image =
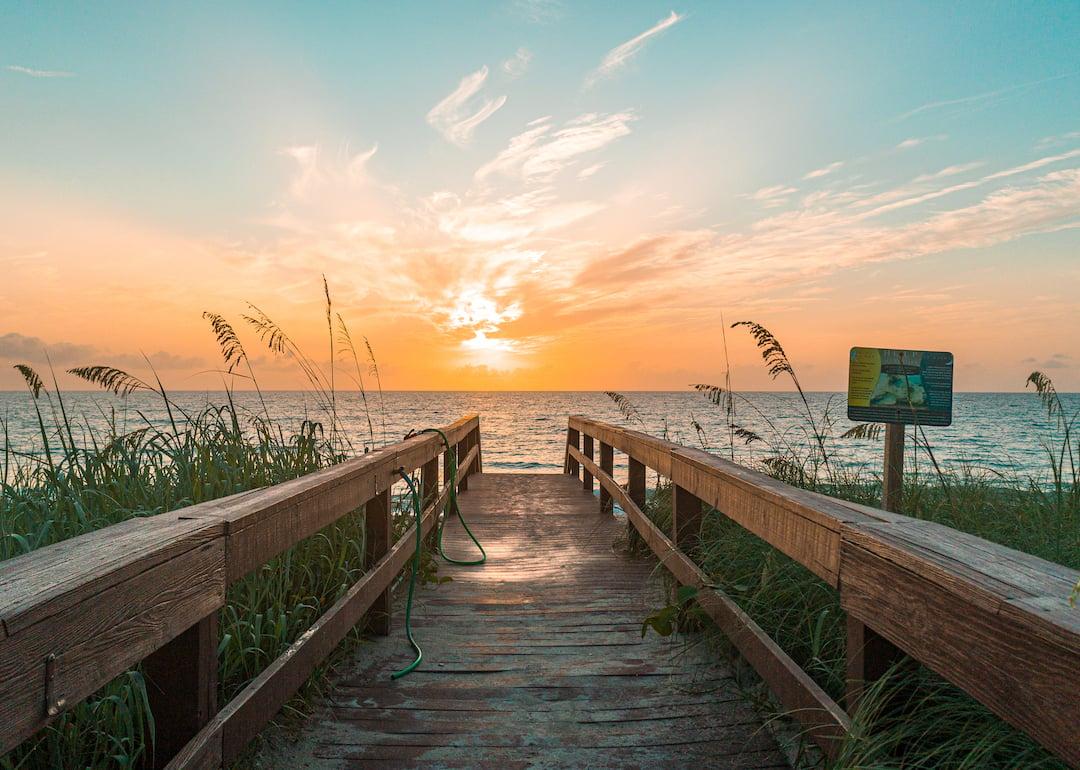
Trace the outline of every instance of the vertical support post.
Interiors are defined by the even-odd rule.
[[[449,484],[451,479],[451,465],[453,458],[454,447],[452,446],[443,453],[443,473],[442,477],[444,486]],[[444,516],[449,517],[452,511],[448,497],[446,505],[444,509]]]
[[[845,701],[846,709],[849,714],[855,714],[865,686],[882,677],[896,662],[904,657],[904,653],[890,642],[860,621],[849,614],[847,618],[846,675],[846,694]]]
[[[585,434],[583,437],[583,455],[591,460],[594,459],[594,441],[592,436]],[[592,495],[593,489],[593,476],[588,470],[583,468],[583,489]]]
[[[459,464],[458,469],[458,491],[465,492],[468,487],[468,468],[462,464],[469,449],[468,442],[468,435],[456,445],[457,460]]]
[[[160,648],[143,661],[143,672],[147,682],[147,694],[156,725],[156,743],[153,758],[147,764],[152,767],[164,767],[217,712],[217,698],[219,623],[217,610]]]
[[[629,462],[627,488],[628,496],[640,510],[644,511],[646,503],[646,466],[634,458],[629,456]],[[628,518],[628,538],[631,546],[636,546],[640,541],[640,535]]]
[[[421,471],[421,483],[423,507],[424,512],[439,496],[439,473],[438,456],[423,465]],[[432,529],[427,538],[429,548],[434,546],[438,527]],[[436,512],[436,521],[439,516]]]
[[[609,477],[613,477],[613,447],[601,441],[600,444],[600,467]],[[609,514],[613,514],[613,501],[611,496],[601,482],[600,487],[600,505],[601,513]]]
[[[577,478],[579,474],[580,464],[577,459],[570,456],[567,451],[563,471]],[[580,450],[581,446],[580,441],[580,435],[578,429],[572,428],[568,428],[567,435],[567,446],[576,448]]]
[[[674,484],[672,520],[672,538],[676,546],[685,554],[691,555],[698,545],[702,515],[703,504],[700,499],[679,485]]]
[[[902,424],[887,423],[885,427],[882,507],[886,510],[894,512],[900,512],[902,505],[905,428]]]
[[[473,437],[473,446],[477,447],[476,468],[476,473],[482,473],[482,446],[479,422],[472,433]]]
[[[391,505],[389,490],[384,490],[366,503],[365,510],[365,533],[367,564],[372,566],[387,554],[392,541],[392,528]],[[368,615],[369,619],[368,627],[371,632],[380,635],[389,635],[391,627],[391,594],[389,585],[372,604]]]

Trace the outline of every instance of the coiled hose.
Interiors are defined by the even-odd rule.
[[[452,449],[448,438],[443,431],[435,428],[428,428],[419,432],[424,433],[437,433],[443,441],[449,460],[447,467],[448,472],[449,494],[447,513],[440,521],[437,537],[437,549],[442,558],[450,563],[465,566],[475,566],[485,563],[487,557],[484,548],[470,529],[461,513],[456,494],[457,484],[457,464],[456,451]],[[391,679],[396,680],[410,673],[418,667],[423,658],[423,652],[412,634],[411,619],[416,581],[422,553],[422,501],[415,482],[401,467],[398,471],[408,486],[415,520],[415,548],[411,567],[405,614],[405,628],[407,638],[415,652],[415,659],[404,668],[391,674]],[[443,535],[447,518],[455,511],[465,531],[481,553],[480,559],[470,560],[455,559],[446,554],[443,545]]]

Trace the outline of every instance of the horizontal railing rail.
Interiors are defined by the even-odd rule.
[[[0,756],[125,671],[142,663],[157,733],[154,765],[209,767],[233,760],[366,613],[376,633],[389,632],[390,586],[411,557],[415,526],[392,543],[390,490],[402,470],[421,469],[424,535],[432,529],[449,495],[448,455],[439,435],[426,432],[359,457],[283,483],[149,517],[132,519],[0,563]],[[224,606],[226,588],[284,551],[359,507],[364,507],[369,569],[328,611],[219,712],[216,707],[218,610]],[[481,469],[480,418],[473,414],[443,429],[458,457],[458,488],[466,489],[469,475]],[[443,479],[439,480],[439,458],[443,458]]]
[[[943,526],[801,490],[717,456],[608,423],[572,415],[568,424],[564,472],[580,477],[589,493],[599,481],[601,509],[610,511],[613,500],[625,511],[629,522],[680,584],[698,587],[697,601],[828,756],[835,754],[866,684],[882,675],[905,653],[950,681],[1073,766],[1080,766],[1080,701],[1075,692],[1080,662],[1080,611],[1067,601],[1080,572]],[[805,673],[733,600],[715,587],[692,559],[704,511],[711,507],[806,567],[839,592],[840,604],[847,614],[847,712]],[[672,482],[672,537],[668,537],[646,515],[646,468]],[[614,450],[628,455],[628,478],[625,486],[614,479]]]

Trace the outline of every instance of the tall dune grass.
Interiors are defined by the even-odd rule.
[[[139,413],[139,426],[129,431],[114,415],[103,432],[69,414],[62,389],[27,365],[19,365],[35,409],[39,431],[36,451],[16,450],[8,440],[6,424],[0,478],[0,561],[130,518],[146,516],[295,478],[377,446],[376,434],[363,378],[375,365],[371,345],[364,340],[368,360],[362,364],[342,317],[333,314],[329,291],[324,282],[331,354],[345,357],[356,370],[350,376],[359,390],[339,393],[335,377],[310,358],[266,314],[255,308],[244,318],[270,351],[297,363],[321,411],[293,427],[270,419],[251,362],[236,330],[224,317],[210,312],[204,316],[221,348],[226,399],[190,413],[177,404],[156,376],[149,382],[109,366],[76,367],[71,373],[122,397],[139,390],[157,394],[169,418],[164,429]],[[297,638],[361,575],[365,567],[364,516],[360,509],[301,542],[229,588],[225,606],[220,612],[219,703],[227,702]],[[137,669],[124,674],[0,760],[1,769],[136,767],[153,751],[154,725],[142,676]],[[347,436],[338,419],[338,407],[348,398],[358,398],[367,416],[368,436]],[[231,388],[238,379],[256,388],[261,408],[247,412],[234,401]],[[395,508],[397,529],[407,528],[407,515],[399,500]]]
[[[914,450],[930,462],[932,474],[909,473],[904,485],[903,513],[937,522],[1080,570],[1080,478],[1075,459],[1080,453],[1074,430],[1079,416],[1067,414],[1051,380],[1037,371],[1027,379],[1046,409],[1044,447],[1048,463],[1045,477],[1005,477],[962,466],[956,469],[940,467],[923,432],[914,432]],[[836,768],[1062,768],[1066,765],[962,692],[921,666],[901,668],[875,688],[854,716],[854,729],[832,766]],[[837,592],[802,566],[719,513],[712,510],[703,517],[699,551],[694,556],[716,586],[733,598],[833,699],[843,702],[846,643],[845,620]],[[738,441],[762,446],[758,469],[788,483],[867,505],[880,504],[881,478],[853,472],[830,460],[839,440],[878,438],[881,426],[859,426],[841,433],[830,405],[816,415],[804,399],[805,419],[800,429],[782,431],[749,400],[732,390],[729,380],[724,386],[694,385],[711,403],[725,411],[727,427],[719,446],[708,446],[713,451],[731,450]],[[758,324],[735,324],[750,328],[773,377],[790,377],[794,388],[801,389],[791,362],[775,337]],[[650,494],[645,511],[657,525],[671,532],[671,488],[665,481]],[[750,428],[734,420],[734,414],[755,415],[764,430]],[[770,702],[763,686],[751,676],[753,693],[764,703]],[[623,395],[618,398],[620,411],[637,410]],[[882,709],[883,702],[899,703],[899,708]]]

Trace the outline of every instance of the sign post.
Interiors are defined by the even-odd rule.
[[[942,352],[853,347],[849,355],[848,419],[859,422],[883,423],[885,427],[882,508],[899,513],[902,501],[905,425],[928,426],[949,426],[952,420],[953,372],[953,354]]]

